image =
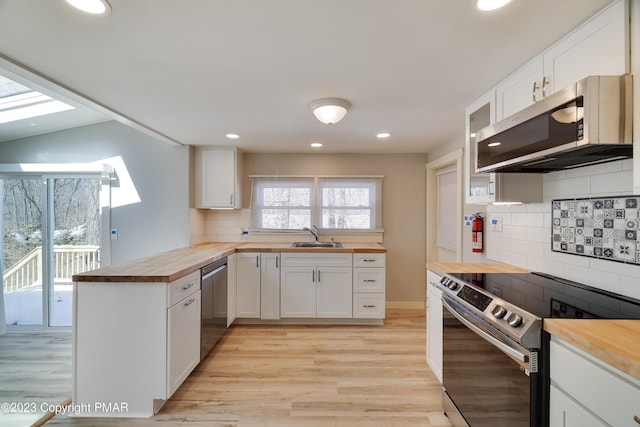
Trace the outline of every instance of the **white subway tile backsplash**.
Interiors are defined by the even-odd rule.
[[[523,226],[503,225],[502,237],[507,238],[521,240],[526,240],[526,233],[527,229]]]
[[[583,176],[585,177],[569,178],[561,180],[557,180],[544,182],[543,193],[545,197],[557,198],[580,197],[587,197],[591,192],[591,181],[589,176]]]
[[[514,252],[523,254],[528,256],[541,257],[544,255],[544,248],[543,243],[530,241],[519,241],[511,247]]]
[[[553,261],[542,257],[538,257],[528,256],[527,259],[527,263],[525,267],[533,271],[542,272],[553,275],[559,277],[565,277],[565,264],[561,262]]]
[[[603,271],[596,270],[591,268],[567,264],[565,267],[565,279],[571,280],[611,292],[617,293],[621,293],[621,288],[620,275]]]
[[[620,289],[622,294],[640,300],[640,278],[636,277],[633,277],[622,275],[620,279],[621,283]]]
[[[598,175],[590,177],[591,181],[591,196],[614,195],[614,194],[621,195],[631,195],[633,188],[633,171],[620,171],[622,172]]]
[[[566,177],[569,178],[589,176],[595,176],[603,174],[608,174],[622,171],[622,161],[616,161],[614,162],[609,162],[601,164],[588,167],[579,168],[571,169],[566,170]]]
[[[547,245],[551,245],[551,231],[549,227],[526,227],[526,240],[528,241],[542,243]]]
[[[536,212],[532,213],[512,213],[512,224],[520,226],[541,227],[544,225],[544,214],[541,212]]]
[[[487,258],[499,262],[506,263],[512,265],[521,267],[526,269],[526,255],[513,252],[508,250],[494,249],[487,245]]]

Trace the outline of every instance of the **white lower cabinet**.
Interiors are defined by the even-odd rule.
[[[155,414],[199,362],[200,342],[200,269],[170,283],[144,282],[74,282],[73,320],[73,403],[83,410],[78,416],[89,417],[149,417]],[[95,403],[112,403],[111,411]]]
[[[386,255],[375,253],[353,253],[353,318],[360,318],[385,319],[386,270]]]
[[[237,318],[260,318],[261,306],[260,267],[260,253],[254,252],[240,252],[236,254],[236,281],[237,303]]]
[[[235,253],[228,256],[227,261],[227,269],[228,273],[227,280],[227,328],[235,321],[237,315],[237,255]]]
[[[282,253],[282,263],[280,280],[280,317],[285,318],[352,318],[352,255],[341,253]]]
[[[261,253],[260,284],[260,318],[265,319],[276,320],[280,318],[280,253]]]
[[[201,291],[198,290],[177,303],[168,309],[167,319],[168,327],[168,358],[167,362],[168,396],[172,395],[198,364],[200,360],[200,333],[201,311]]]
[[[609,365],[587,354],[564,341],[552,336],[550,347],[550,376],[551,380],[550,401],[550,427],[582,427],[597,426],[636,427],[640,424],[640,381],[618,371]]]
[[[426,301],[426,356],[427,362],[438,379],[442,384],[443,344],[442,346],[443,334],[443,326],[442,321],[443,309],[441,299],[442,295],[442,291],[434,286],[439,282],[442,277],[431,271],[427,270]]]

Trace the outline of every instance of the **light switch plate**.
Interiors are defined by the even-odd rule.
[[[117,240],[118,238],[118,230],[116,229],[111,229],[111,240]]]
[[[503,222],[502,217],[491,217],[490,222],[491,230],[497,232],[502,232],[502,230]]]

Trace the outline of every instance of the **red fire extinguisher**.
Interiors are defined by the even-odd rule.
[[[473,215],[472,226],[472,252],[483,252],[483,219],[479,212]]]

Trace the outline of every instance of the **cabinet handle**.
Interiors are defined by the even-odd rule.
[[[320,282],[321,281],[320,276],[320,270],[318,270],[318,273],[317,278],[318,280],[316,281]]]
[[[186,290],[190,288],[194,285],[193,281],[192,283],[190,283],[182,287],[184,288],[181,289]]]
[[[259,255],[257,255],[256,258],[256,268],[259,268]]]
[[[546,76],[544,76],[542,82],[542,97],[545,98],[546,98],[546,87],[549,83],[550,85],[550,79]]]
[[[640,424],[640,416],[636,415],[635,415],[633,419],[634,419],[634,421],[638,424]]]
[[[192,298],[184,304],[184,306],[188,306],[192,304],[194,301],[195,303],[195,298]]]
[[[363,259],[363,262],[374,262],[377,260],[373,259]]]
[[[276,256],[275,261],[275,267],[278,268],[278,260],[279,256]]]
[[[233,194],[230,194],[230,198],[229,205],[231,205],[232,207],[233,203]]]
[[[535,81],[533,82],[532,95],[532,99],[535,104],[537,101],[536,96],[536,92],[540,87],[537,81]]]
[[[372,279],[365,279],[364,282],[371,283],[376,282],[376,280]]]
[[[365,305],[362,307],[367,308],[374,308],[377,306],[373,305]]]
[[[312,270],[312,282],[315,282],[315,270]]]

